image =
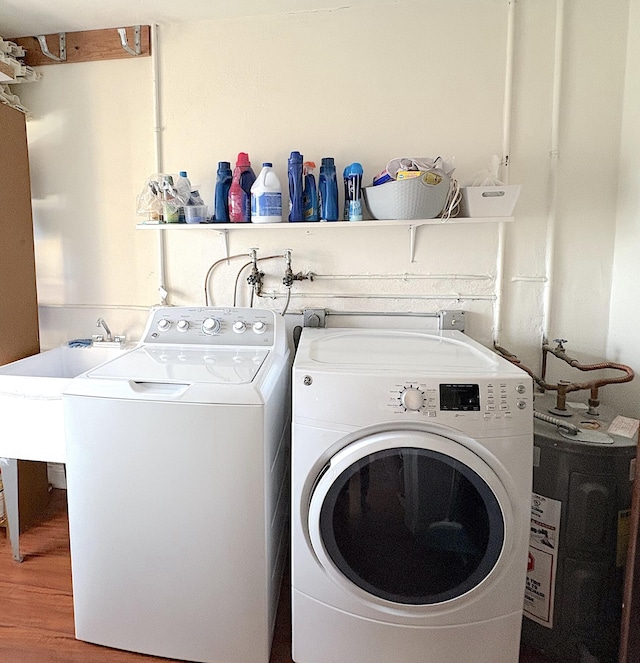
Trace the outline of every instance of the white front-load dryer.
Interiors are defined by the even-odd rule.
[[[301,663],[517,663],[527,560],[532,466],[533,426],[532,381],[526,373],[458,332],[431,332],[336,329],[304,329],[297,352],[293,374],[292,505],[292,600],[293,660]]]

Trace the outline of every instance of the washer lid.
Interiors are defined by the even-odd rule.
[[[96,368],[85,375],[90,378],[117,379],[164,383],[235,384],[245,384],[253,381],[268,355],[269,351],[264,349],[220,348],[199,348],[172,345],[141,346],[126,354]]]
[[[314,362],[336,366],[363,366],[379,368],[408,368],[435,372],[444,369],[475,368],[495,371],[500,359],[495,354],[466,337],[459,336],[459,332],[430,332],[417,332],[390,330],[369,330],[342,331],[338,333],[325,332],[325,334],[314,338],[309,342],[309,359]]]

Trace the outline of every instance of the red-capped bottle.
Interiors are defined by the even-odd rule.
[[[231,186],[229,190],[229,221],[237,223],[246,222],[250,222],[251,218],[251,188],[256,178],[247,153],[242,152],[238,154],[236,165],[234,169]]]

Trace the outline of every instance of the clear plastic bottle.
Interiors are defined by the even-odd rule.
[[[176,189],[180,198],[189,200],[191,192],[191,184],[186,171],[180,171],[179,176],[176,181],[175,184]],[[185,216],[184,207],[182,204],[179,209],[179,222],[181,223],[185,222]],[[191,204],[190,202],[186,204]]]
[[[318,186],[319,210],[320,220],[325,221],[338,221],[338,192],[336,170],[333,157],[323,157],[321,163]]]
[[[229,191],[229,218],[230,222],[249,222],[251,214],[251,203],[250,205],[251,188],[256,178],[247,153],[240,152],[238,156]]]
[[[164,175],[162,181],[163,218],[165,223],[179,223],[179,209],[181,205],[178,199],[178,195],[174,185],[173,177],[170,175]]]
[[[282,222],[282,201],[281,184],[270,162],[265,162],[260,173],[251,188],[251,223],[277,223]]]

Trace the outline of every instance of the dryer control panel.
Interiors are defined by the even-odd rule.
[[[426,417],[441,418],[451,416],[457,417],[474,413],[486,420],[491,419],[511,419],[515,411],[532,409],[530,389],[524,379],[520,381],[483,380],[478,382],[446,382],[430,383],[417,381],[396,384],[390,389],[388,407],[395,413],[419,413]]]
[[[148,344],[156,344],[248,346],[270,347],[274,345],[276,333],[276,317],[273,311],[261,309],[243,308],[193,307],[161,307],[152,311],[143,335],[142,342]]]

